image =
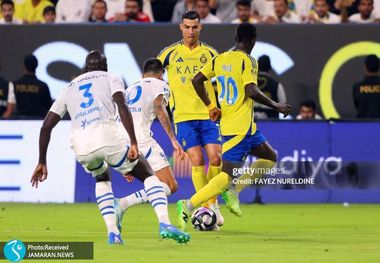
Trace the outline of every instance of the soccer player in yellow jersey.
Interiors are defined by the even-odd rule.
[[[217,51],[204,43],[199,41],[199,37],[202,26],[198,12],[192,11],[188,11],[183,15],[180,27],[184,39],[162,50],[158,57],[162,62],[167,71],[168,75],[169,86],[171,90],[170,107],[173,114],[177,139],[187,153],[192,163],[192,179],[196,192],[203,187],[215,176],[220,172],[221,162],[221,138],[218,124],[210,120],[209,114],[209,110],[196,93],[191,82],[192,78],[209,62],[217,55]],[[217,215],[218,225],[223,225],[224,220],[216,203],[216,196],[210,196],[208,203],[209,207],[214,210]],[[208,95],[215,100],[214,91],[210,81],[206,81],[205,85]],[[209,162],[207,177],[205,171],[205,163],[202,151],[202,147],[205,149]]]
[[[238,26],[235,38],[236,44],[234,49],[218,55],[195,76],[192,82],[198,95],[208,108],[211,120],[215,121],[221,117],[220,122],[223,145],[222,159],[223,161],[222,172],[216,176],[188,200],[181,200],[177,202],[178,221],[180,229],[185,229],[187,220],[190,216],[193,209],[212,196],[217,195],[229,188],[229,183],[234,174],[234,170],[242,166],[248,154],[253,154],[258,158],[253,166],[269,168],[273,167],[277,158],[276,154],[265,138],[256,127],[253,118],[253,100],[257,101],[282,113],[286,116],[290,113],[290,105],[277,103],[264,95],[257,87],[257,63],[249,54],[254,46],[256,39],[256,27],[249,23],[243,23]],[[218,93],[218,100],[221,106],[221,110],[208,98],[203,82],[214,77],[217,79]],[[232,200],[232,195],[228,195],[226,202],[229,209],[234,213],[241,216],[240,208],[231,206],[231,200],[235,206],[238,199]]]

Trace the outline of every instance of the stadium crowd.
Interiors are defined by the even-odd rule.
[[[167,22],[179,23],[183,14],[189,10],[196,10],[200,15],[202,23],[239,23],[244,22],[274,24],[281,23],[315,23],[324,24],[349,23],[371,23],[380,22],[380,0],[12,0],[1,0],[1,7],[0,24],[23,24],[46,23],[111,23],[134,22],[138,23]]]

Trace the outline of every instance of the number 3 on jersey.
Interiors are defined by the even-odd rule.
[[[82,102],[80,105],[80,107],[85,108],[90,107],[94,101],[94,98],[92,93],[90,93],[90,88],[92,87],[92,83],[88,83],[88,84],[83,85],[79,87],[79,90],[84,90],[83,97],[84,97],[88,100],[86,102]]]
[[[217,79],[221,85],[221,92],[218,99],[221,104],[225,98],[228,105],[233,105],[236,101],[238,97],[238,91],[235,80],[231,77],[229,77],[228,76],[227,81],[225,76],[218,76]]]

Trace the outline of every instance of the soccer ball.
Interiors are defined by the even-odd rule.
[[[192,215],[191,221],[193,226],[195,230],[202,231],[209,231],[213,230],[216,226],[217,219],[214,211],[208,208],[204,207],[199,207],[201,208],[196,209]]]

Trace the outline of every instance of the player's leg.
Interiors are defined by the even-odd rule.
[[[253,168],[250,170],[255,172],[251,173],[247,173],[240,176],[238,181],[239,183],[235,185],[235,189],[238,194],[246,187],[247,187],[252,179],[261,177],[264,175],[262,171],[273,168],[277,161],[277,154],[259,130],[252,137],[252,148],[250,154],[258,158],[251,164],[250,168]],[[245,180],[250,178],[251,180]]]
[[[204,162],[204,157],[202,152],[202,148],[201,135],[199,129],[199,121],[184,121],[176,124],[176,129],[177,139],[181,144],[183,148],[186,152],[191,162],[192,168],[191,174],[194,187],[196,191],[197,191],[207,184],[207,179],[205,171]]]
[[[202,146],[203,144],[209,161],[207,175],[207,181],[209,181],[221,172],[221,155],[222,149],[221,144],[222,142],[219,128],[219,124],[210,120],[204,120],[200,122],[200,130],[201,132]],[[217,225],[221,227],[224,223],[224,219],[219,209],[217,200],[217,196],[214,196],[207,202],[209,207],[214,211],[217,217]]]
[[[98,207],[101,214],[104,220],[107,229],[108,235],[108,240],[109,244],[122,244],[123,242],[121,238],[120,233],[117,227],[116,222],[114,202],[114,197],[111,184],[107,163],[100,158],[96,158],[94,155],[97,153],[93,153],[93,154],[85,156],[77,156],[78,161],[82,164],[86,171],[92,173],[92,176],[96,179],[95,190],[95,194]]]
[[[204,146],[207,156],[208,156],[209,164],[207,174],[207,178],[208,182],[210,181],[217,175],[221,172],[221,150],[222,148],[220,144],[208,144]],[[217,217],[217,225],[221,227],[224,223],[224,218],[220,211],[216,195],[206,202],[208,203],[208,207],[214,211]]]
[[[246,155],[249,148],[245,140],[245,136],[229,136],[225,138],[223,145],[223,153],[222,160],[223,158],[222,170],[219,174],[209,181],[207,185],[205,186],[199,191],[193,195],[190,199],[186,200],[181,200],[177,202],[178,224],[181,229],[186,229],[186,224],[191,211],[198,206],[203,202],[210,199],[210,198],[223,192],[228,188],[231,177],[233,173],[233,169],[240,166]]]
[[[251,171],[255,172],[246,173],[240,176],[239,177],[236,184],[231,184],[228,191],[224,192],[222,196],[230,210],[230,211],[236,215],[240,214],[236,211],[240,211],[241,216],[241,212],[239,204],[239,193],[246,187],[250,184],[248,179],[252,179],[263,176],[263,174],[259,168],[263,168],[268,169],[272,168],[275,164],[277,160],[277,154],[269,144],[263,134],[258,130],[257,130],[254,135],[250,136],[249,143],[251,149],[249,154],[256,156],[257,160],[251,164]]]
[[[177,203],[178,225],[182,230],[186,230],[186,225],[189,218],[193,209],[199,206],[204,202],[226,190],[228,187],[231,179],[229,175],[231,170],[230,166],[233,165],[227,161],[224,161],[222,167],[222,171],[208,182],[205,186],[193,195],[190,199],[186,200],[179,200]]]
[[[155,174],[159,179],[162,183],[162,185],[167,196],[169,196],[177,190],[178,186],[163,150],[157,143],[153,138],[149,143],[144,143],[143,145],[139,145],[139,149],[147,160],[149,164],[152,168]],[[140,189],[140,190],[125,197],[117,199],[122,213],[130,207],[138,204],[147,203],[148,199],[144,189]]]
[[[137,163],[132,169],[127,160],[125,164],[117,168],[120,173],[124,174],[128,173],[142,181],[144,184],[144,190],[149,202],[153,208],[158,219],[160,228],[159,231],[161,238],[171,238],[175,240],[180,243],[185,243],[189,241],[190,237],[188,234],[177,229],[171,225],[168,213],[167,200],[166,194],[163,187],[161,182],[158,178],[154,173],[147,160],[142,156],[140,156]]]

